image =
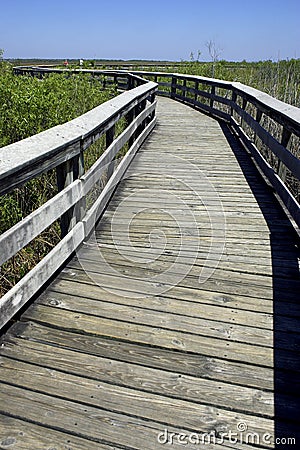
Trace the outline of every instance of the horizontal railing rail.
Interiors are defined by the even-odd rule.
[[[128,90],[138,86],[149,81],[136,74],[133,74],[127,71],[119,70],[75,69],[64,68],[66,69],[52,67],[30,66],[20,66],[12,68],[15,75],[28,75],[41,78],[48,74],[65,74],[65,76],[69,76],[79,74],[87,74],[94,78],[98,78],[104,89],[105,88],[110,85],[116,85],[119,90]]]
[[[144,77],[158,83],[158,94],[166,96],[184,103],[219,120],[225,121],[253,157],[256,163],[272,185],[281,200],[298,226],[300,228],[300,109],[278,100],[263,92],[237,82],[231,82],[190,75],[172,73],[145,71],[134,71],[134,74]]]
[[[55,168],[57,176],[58,193],[41,206],[0,236],[0,265],[9,260],[57,220],[60,219],[62,239],[43,259],[0,299],[0,327],[6,324],[39,290],[61,266],[91,232],[96,222],[103,212],[116,186],[121,179],[139,147],[156,124],[155,112],[157,84],[128,73],[124,74],[110,72],[109,76],[115,78],[122,77],[127,79],[127,86],[131,89],[75,119],[13,144],[0,148],[0,195],[7,193],[46,172]],[[102,136],[105,136],[106,148],[96,162],[86,172],[84,168],[85,151]],[[86,199],[105,174],[106,183],[100,194],[88,209]],[[118,136],[115,132],[115,126],[121,119],[125,119],[126,125]],[[127,150],[125,156],[115,166],[115,160],[122,149]],[[23,73],[18,67],[14,73]]]

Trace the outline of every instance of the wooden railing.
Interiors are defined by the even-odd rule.
[[[136,72],[135,74],[151,79],[160,85],[157,94],[166,96],[184,103],[219,120],[225,121],[253,157],[256,163],[272,185],[299,228],[300,226],[300,127],[300,109],[280,101],[260,91],[237,82],[230,82],[202,77],[189,75],[159,72]]]
[[[4,325],[49,279],[90,233],[139,147],[155,125],[155,96],[157,85],[134,75],[115,72],[97,74],[94,70],[90,75],[106,77],[106,81],[114,81],[119,85],[130,90],[99,106],[76,119],[0,149],[0,195],[7,193],[46,172],[52,169],[56,169],[59,193],[0,236],[0,266],[11,258],[59,218],[61,225],[62,239],[43,259],[0,299],[0,328]],[[85,172],[84,167],[84,156],[87,149],[104,134],[106,138],[106,149],[93,166]],[[106,185],[91,207],[87,209],[86,198],[103,176],[105,171]],[[121,118],[126,118],[126,127],[121,134],[115,137],[115,126]],[[114,170],[114,160],[126,144],[129,148],[118,166]],[[41,69],[32,69],[31,74],[41,76]],[[14,73],[24,73],[30,69],[17,68]]]
[[[60,74],[64,74],[68,76],[76,74],[88,74],[92,77],[98,78],[101,85],[105,88],[110,85],[116,85],[119,90],[129,90],[149,81],[136,74],[122,70],[106,70],[74,69],[63,69],[52,67],[28,66],[20,66],[12,68],[15,75],[29,75],[35,77],[42,78],[46,75],[55,73]]]

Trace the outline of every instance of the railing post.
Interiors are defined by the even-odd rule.
[[[115,126],[113,125],[106,133],[106,149],[110,146],[114,139],[115,131]],[[107,171],[107,180],[109,180],[112,174],[113,174],[115,161],[113,160],[109,163]]]
[[[152,105],[155,102],[156,96],[155,92],[152,94],[151,95],[149,100]],[[155,109],[151,114],[149,118],[149,122],[150,122],[154,119],[155,115]]]
[[[247,104],[247,99],[243,97],[242,102],[242,110],[245,111]],[[240,126],[243,128],[244,120],[241,116]]]
[[[279,160],[277,169],[277,173],[280,178],[284,181],[286,180],[287,170],[287,169],[284,163],[280,160]],[[283,127],[283,129],[281,139],[281,143],[285,148],[287,147],[291,137],[291,133],[290,131]]]
[[[174,99],[176,98],[176,90],[177,78],[174,76],[172,76],[171,81],[171,98]]]
[[[144,101],[139,102],[137,106],[135,108],[134,114],[134,118],[135,118],[145,109],[146,105],[146,99],[142,100]],[[137,128],[135,132],[134,132],[132,136],[133,140],[131,144],[134,142],[139,135],[144,129],[146,125],[145,120],[137,127]]]
[[[138,112],[137,113],[137,109],[138,105],[137,106],[131,109],[126,116],[126,118],[127,126],[131,124],[135,118]],[[129,137],[128,144],[129,148],[130,148],[135,140],[135,136],[136,132],[134,132],[130,138]]]
[[[128,79],[127,86],[127,90],[131,90],[134,86],[133,85],[133,80],[131,76],[132,75],[127,75],[127,81]]]
[[[231,97],[232,104],[237,104],[236,103],[237,99],[237,94],[235,90],[233,88],[232,93],[232,99]],[[234,109],[233,105],[232,105],[230,110],[230,114],[233,118]]]
[[[65,162],[56,168],[56,172],[57,180],[58,191],[61,191],[74,181],[82,176],[84,172],[84,161],[83,150],[81,150],[80,153],[71,159]],[[80,202],[69,209],[66,213],[61,216],[60,221],[61,236],[62,238],[68,234],[68,233],[84,215],[85,211],[85,199],[82,199]]]
[[[197,81],[195,81],[195,88],[194,88],[195,90],[193,104],[194,102],[194,107],[197,101],[198,95],[199,86],[199,82]]]
[[[62,190],[74,181],[73,160],[74,159],[70,159],[62,164],[56,168],[57,181],[58,191]],[[62,238],[68,234],[68,233],[73,227],[75,225],[76,219],[74,216],[74,207],[73,207],[60,217],[60,222],[61,236]]]
[[[73,178],[74,180],[79,178],[83,175],[85,171],[84,166],[84,158],[83,143],[81,140],[80,146],[81,150],[79,155],[74,158],[73,171]],[[75,223],[79,222],[84,216],[86,212],[86,199],[82,198],[75,206],[74,214],[76,218]]]
[[[186,91],[187,93],[186,88],[187,82],[185,78],[183,81],[183,83],[182,96],[183,96],[185,100],[186,97]]]
[[[211,94],[210,103],[210,108],[213,109],[214,102],[214,98],[213,98],[215,95],[215,89],[216,89],[214,85],[212,85],[211,88],[210,96]]]
[[[257,108],[255,120],[260,124],[262,117],[263,111],[258,108]],[[258,137],[256,132],[255,134],[254,141],[254,145],[256,145],[257,147]]]

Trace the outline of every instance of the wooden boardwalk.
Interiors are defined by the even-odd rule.
[[[270,436],[299,438],[299,286],[299,250],[293,229],[276,200],[272,191],[259,175],[250,158],[224,125],[177,102],[160,97],[158,107],[158,124],[137,155],[90,239],[42,294],[22,314],[20,318],[2,337],[0,366],[1,394],[0,449],[84,449],[89,450],[182,448],[231,449],[274,448]],[[211,444],[195,445],[202,432],[210,434]]]

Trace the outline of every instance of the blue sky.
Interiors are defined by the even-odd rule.
[[[221,50],[220,58],[230,60],[250,60],[300,58],[300,0],[223,0],[200,0],[196,1],[156,0],[79,0],[0,0],[0,48],[4,49],[6,58],[84,58],[176,60],[189,59],[190,53],[201,51],[201,60],[210,60],[205,43],[212,39]]]

